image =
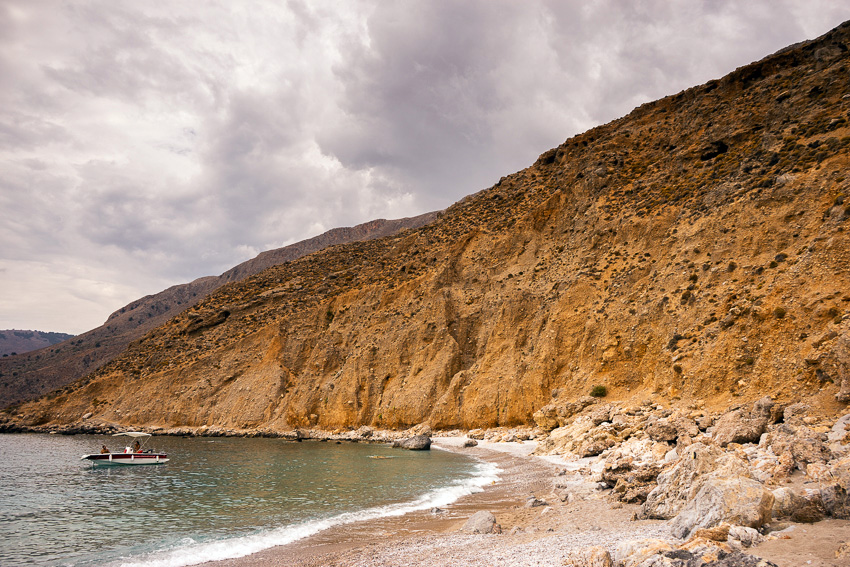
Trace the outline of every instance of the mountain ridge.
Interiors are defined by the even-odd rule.
[[[172,286],[160,292],[142,297],[113,312],[102,326],[71,338],[53,349],[48,348],[0,361],[0,407],[31,399],[67,384],[98,368],[119,354],[131,343],[180,312],[190,307],[216,289],[228,283],[235,282],[276,264],[290,261],[326,247],[361,239],[379,238],[398,231],[420,226],[434,218],[437,213],[431,213],[391,220],[377,219],[351,227],[336,228],[311,238],[280,248],[266,251],[216,276],[205,276],[188,283]]]
[[[850,25],[845,23],[819,38],[779,52],[718,79],[638,107],[628,115],[578,135],[545,153],[532,165],[449,207],[427,225],[380,239],[332,247],[226,285],[134,343],[122,355],[76,383],[6,415],[7,422],[26,427],[125,426],[156,428],[223,427],[274,432],[300,427],[345,428],[366,425],[396,429],[424,423],[434,428],[469,428],[529,424],[544,405],[569,403],[603,384],[613,400],[657,399],[705,408],[739,405],[769,393],[782,400],[810,400],[819,412],[835,414],[850,400],[850,262],[847,230],[850,153],[848,52]],[[133,403],[141,397],[154,402],[141,409]]]

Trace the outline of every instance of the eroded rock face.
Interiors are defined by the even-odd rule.
[[[712,527],[725,522],[754,528],[758,528],[770,521],[774,500],[774,495],[760,483],[752,479],[740,476],[723,478],[713,477],[706,479],[701,485],[699,492],[686,504],[673,521],[670,532],[676,537],[685,539],[694,529]]]

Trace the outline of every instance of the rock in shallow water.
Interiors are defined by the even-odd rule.
[[[394,442],[392,447],[397,448],[401,448],[411,450],[430,450],[431,440],[428,435],[422,434]]]

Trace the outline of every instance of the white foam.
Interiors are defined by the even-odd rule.
[[[198,542],[187,538],[171,549],[162,550],[141,556],[125,558],[111,565],[124,567],[184,567],[211,561],[240,558],[273,547],[289,544],[335,526],[385,517],[393,517],[431,508],[445,506],[466,495],[482,491],[482,487],[498,480],[499,467],[491,463],[481,462],[476,464],[476,474],[472,477],[448,486],[433,490],[412,501],[371,508],[356,512],[345,513],[326,519],[314,520],[264,531],[252,535],[202,542]]]

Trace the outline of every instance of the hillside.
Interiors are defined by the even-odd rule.
[[[850,398],[850,244],[848,234],[850,179],[850,72],[850,24],[844,24],[819,39],[795,45],[719,79],[637,108],[625,117],[578,135],[540,156],[533,165],[452,206],[427,225],[383,238],[330,247],[224,286],[129,346],[126,352],[78,382],[8,414],[9,423],[30,426],[226,427],[278,431],[310,426],[329,429],[370,425],[395,429],[425,422],[434,428],[469,428],[532,423],[532,414],[547,404],[565,404],[604,384],[613,400],[656,400],[708,409],[742,405],[767,393],[783,401],[810,400],[820,413],[836,414]]]
[[[46,332],[34,330],[0,330],[0,356],[12,355],[27,352],[56,344],[69,339],[75,336],[67,333],[50,332]]]
[[[224,284],[240,280],[277,264],[290,261],[327,247],[350,242],[378,238],[406,229],[419,227],[433,219],[437,213],[427,213],[415,217],[392,220],[378,219],[354,227],[336,228],[320,235],[288,246],[264,252],[216,277],[212,276],[200,278],[190,283],[173,286],[161,292],[138,299],[110,315],[104,325],[68,340],[54,348],[44,348],[37,352],[22,353],[41,347],[51,346],[59,342],[45,343],[29,349],[14,349],[19,355],[0,359],[0,407],[35,398],[70,383],[95,370],[125,350],[128,345],[184,310],[194,305]]]

